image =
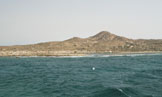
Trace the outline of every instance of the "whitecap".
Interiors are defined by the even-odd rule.
[[[121,89],[119,87],[117,90],[119,91],[128,97],[132,97],[130,96]]]

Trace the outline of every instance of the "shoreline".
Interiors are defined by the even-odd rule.
[[[0,54],[0,57],[83,57],[97,55],[110,55],[108,56],[122,55],[137,54],[162,54],[162,51],[145,51],[131,52],[127,51],[129,52],[110,52],[96,53],[80,53],[76,54],[78,53],[73,54],[75,53],[61,54],[34,54],[36,55],[32,54],[14,54],[16,55],[12,54],[2,54],[4,55]]]

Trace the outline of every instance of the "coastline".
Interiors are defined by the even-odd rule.
[[[95,52],[89,53],[84,53],[86,52],[82,53],[42,53],[32,52],[28,53],[30,52],[23,53],[19,52],[19,53],[12,52],[14,51],[6,52],[0,51],[0,57],[76,57],[74,56],[79,57],[79,56],[81,57],[95,55],[108,55],[112,56],[115,55],[113,56],[118,55],[122,55],[137,54],[161,54],[162,52],[162,51],[140,51],[134,52],[128,51],[124,51],[118,52],[120,51],[116,52],[102,52],[96,53],[98,52],[94,53]]]

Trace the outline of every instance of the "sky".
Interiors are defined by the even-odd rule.
[[[101,31],[109,31],[117,35],[124,36],[129,38],[138,39],[162,39],[162,0],[0,0],[0,46],[14,45],[31,44],[43,42],[54,41],[60,41],[68,39],[72,37],[78,37],[85,38],[96,34]]]

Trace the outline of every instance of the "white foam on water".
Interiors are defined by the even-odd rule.
[[[78,58],[83,57],[85,56],[60,56],[57,58]]]
[[[144,56],[149,55],[147,56],[152,55],[162,55],[162,53],[138,53],[140,54],[136,53],[133,54],[129,53],[131,54],[127,53],[129,54],[94,54],[82,56],[19,56],[19,58],[28,58],[41,57],[45,57],[58,58],[80,58],[84,57],[82,58],[87,57],[93,58],[98,57],[115,57],[118,56],[116,57],[125,56],[135,57],[138,56]]]
[[[162,55],[162,53],[138,53],[130,54],[132,53],[128,54],[130,53],[126,54],[112,54],[108,55],[102,54],[104,55],[99,55],[96,57],[108,57],[121,56],[127,56],[134,57],[139,56],[143,56],[156,55]]]
[[[118,90],[122,93],[128,97],[132,97],[130,96],[121,89],[119,88]]]
[[[92,67],[92,70],[95,70],[95,67]]]

